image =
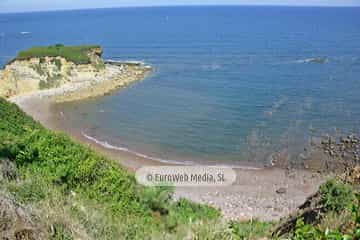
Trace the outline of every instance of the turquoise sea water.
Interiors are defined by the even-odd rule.
[[[155,158],[181,162],[232,164],[263,164],[268,162],[271,153],[285,149],[291,153],[292,160],[296,161],[311,136],[339,133],[360,133],[360,8],[225,7],[164,7],[160,8],[134,8],[11,14],[0,14],[0,64],[2,65],[15,56],[17,51],[36,45],[62,43],[71,45],[84,44],[101,44],[104,48],[104,58],[118,60],[142,60],[154,67],[154,72],[144,81],[104,97],[57,106],[76,129],[80,130],[88,137],[108,147],[125,149]]]

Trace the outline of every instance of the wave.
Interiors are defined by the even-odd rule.
[[[271,117],[286,103],[288,99],[287,97],[282,97],[281,99],[273,103],[273,104],[270,109],[264,112],[266,116]]]
[[[120,58],[118,59],[105,59],[104,61],[105,63],[116,64],[128,64],[141,65],[145,65],[145,62],[144,61],[128,60],[121,60]]]
[[[324,57],[316,57],[314,58],[310,58],[302,59],[294,61],[296,63],[327,63],[329,61],[328,58]]]
[[[129,153],[139,157],[167,164],[174,164],[187,166],[196,165],[202,165],[193,162],[187,161],[181,161],[165,159],[149,156],[148,155],[137,152],[124,147],[116,146],[111,144],[106,141],[103,141],[89,135],[88,135],[82,131],[81,133],[83,137],[107,149],[115,150]],[[223,168],[228,167],[236,169],[253,170],[259,170],[264,168],[252,167],[245,166],[231,165],[222,164],[220,165],[207,165],[205,166],[212,167],[216,167],[220,168],[225,167]]]
[[[219,70],[223,68],[221,65],[217,64],[212,64],[208,65],[205,65],[201,66],[201,69],[204,70],[212,71]]]
[[[31,33],[31,32],[24,31],[19,33],[22,35],[32,34]]]
[[[155,161],[165,163],[170,163],[182,165],[192,165],[195,163],[191,162],[182,162],[174,160],[171,160],[153,157],[134,151],[124,147],[116,146],[111,144],[106,141],[104,141],[97,139],[94,137],[90,136],[83,132],[81,132],[82,135],[89,140],[90,140],[103,147],[108,149],[121,151],[124,152],[130,153],[138,157],[139,157]]]

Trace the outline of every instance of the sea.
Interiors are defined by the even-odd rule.
[[[15,57],[18,51],[31,47],[61,43],[67,45],[100,44],[104,50],[103,59],[142,61],[153,67],[153,72],[143,80],[105,96],[58,105],[54,107],[73,128],[90,140],[107,148],[123,151],[154,160],[184,164],[251,165],[268,165],[274,153],[286,151],[294,164],[304,156],[303,152],[314,139],[329,135],[360,133],[360,7],[285,7],[263,6],[186,6],[180,7],[144,7],[0,14],[0,65],[2,66]]]

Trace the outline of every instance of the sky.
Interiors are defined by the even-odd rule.
[[[126,7],[143,6],[162,6],[185,5],[275,5],[308,6],[360,6],[360,0],[57,0],[53,1],[45,0],[0,0],[0,12],[16,12],[39,11],[73,9],[96,8]]]

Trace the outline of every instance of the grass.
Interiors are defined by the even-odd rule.
[[[172,201],[172,190],[168,188],[149,188],[138,185],[133,174],[88,148],[72,140],[64,134],[56,133],[46,129],[23,112],[15,105],[0,98],[0,158],[7,158],[16,164],[20,178],[15,181],[1,182],[0,188],[12,194],[21,203],[33,209],[50,234],[54,235],[53,239],[70,239],[74,238],[101,239],[182,239],[192,235],[191,239],[217,239],[217,236],[224,236],[224,239],[240,239],[240,230],[245,228],[242,224],[235,230],[235,224],[223,223],[218,210],[204,205],[196,204],[184,199],[177,201]],[[265,226],[256,227],[257,222],[245,230],[245,236],[256,236],[265,229]],[[58,228],[55,235],[51,232]]]
[[[45,75],[46,71],[42,68],[41,64],[34,64],[36,65],[32,65],[31,68],[39,74],[40,76]]]
[[[100,48],[100,46],[96,45],[69,46],[65,46],[60,44],[48,46],[42,47],[33,47],[27,50],[21,51],[18,54],[16,58],[18,60],[24,60],[35,57],[41,58],[42,57],[55,57],[59,56],[63,57],[69,61],[71,61],[77,64],[87,64],[91,63],[91,59],[89,58],[88,53],[95,48]],[[60,69],[61,65],[57,64]]]
[[[172,190],[168,188],[149,188],[138,185],[135,180],[134,175],[101,155],[82,145],[73,141],[65,135],[47,130],[15,106],[0,97],[0,158],[7,158],[17,165],[19,179],[15,180],[1,180],[0,190],[11,193],[19,203],[26,205],[29,209],[33,209],[41,224],[49,234],[49,239],[210,239],[265,239],[269,237],[272,224],[258,221],[228,222],[221,218],[219,213],[216,209],[182,199],[176,201],[172,201]],[[293,232],[289,234],[289,239],[303,240],[310,239],[360,239],[360,196],[354,188],[338,181],[332,180],[320,186],[321,204],[327,210],[320,222],[313,225],[306,225],[300,218]]]
[[[352,187],[346,184],[337,181],[333,179],[328,181],[325,184],[321,185],[319,190],[321,195],[321,204],[325,206],[325,208],[329,211],[333,211],[338,213],[351,206],[355,199],[355,192],[352,188]]]
[[[57,66],[58,70],[61,70],[62,65],[60,60],[58,59],[52,59],[52,62]]]
[[[254,239],[264,238],[268,236],[269,234],[269,229],[271,228],[272,224],[267,222],[263,222],[255,220],[249,220],[251,221],[237,222],[231,222],[230,225],[230,229],[232,230],[233,234],[237,236],[238,238],[243,240]]]
[[[296,227],[291,238],[297,240],[306,240],[310,239],[323,240],[333,240],[360,239],[360,196],[357,190],[353,188],[353,186],[348,185],[334,179],[332,179],[320,186],[319,192],[321,196],[320,204],[324,207],[326,211],[322,215],[318,222],[318,223],[312,225],[304,223],[303,219],[299,219],[296,224]]]

